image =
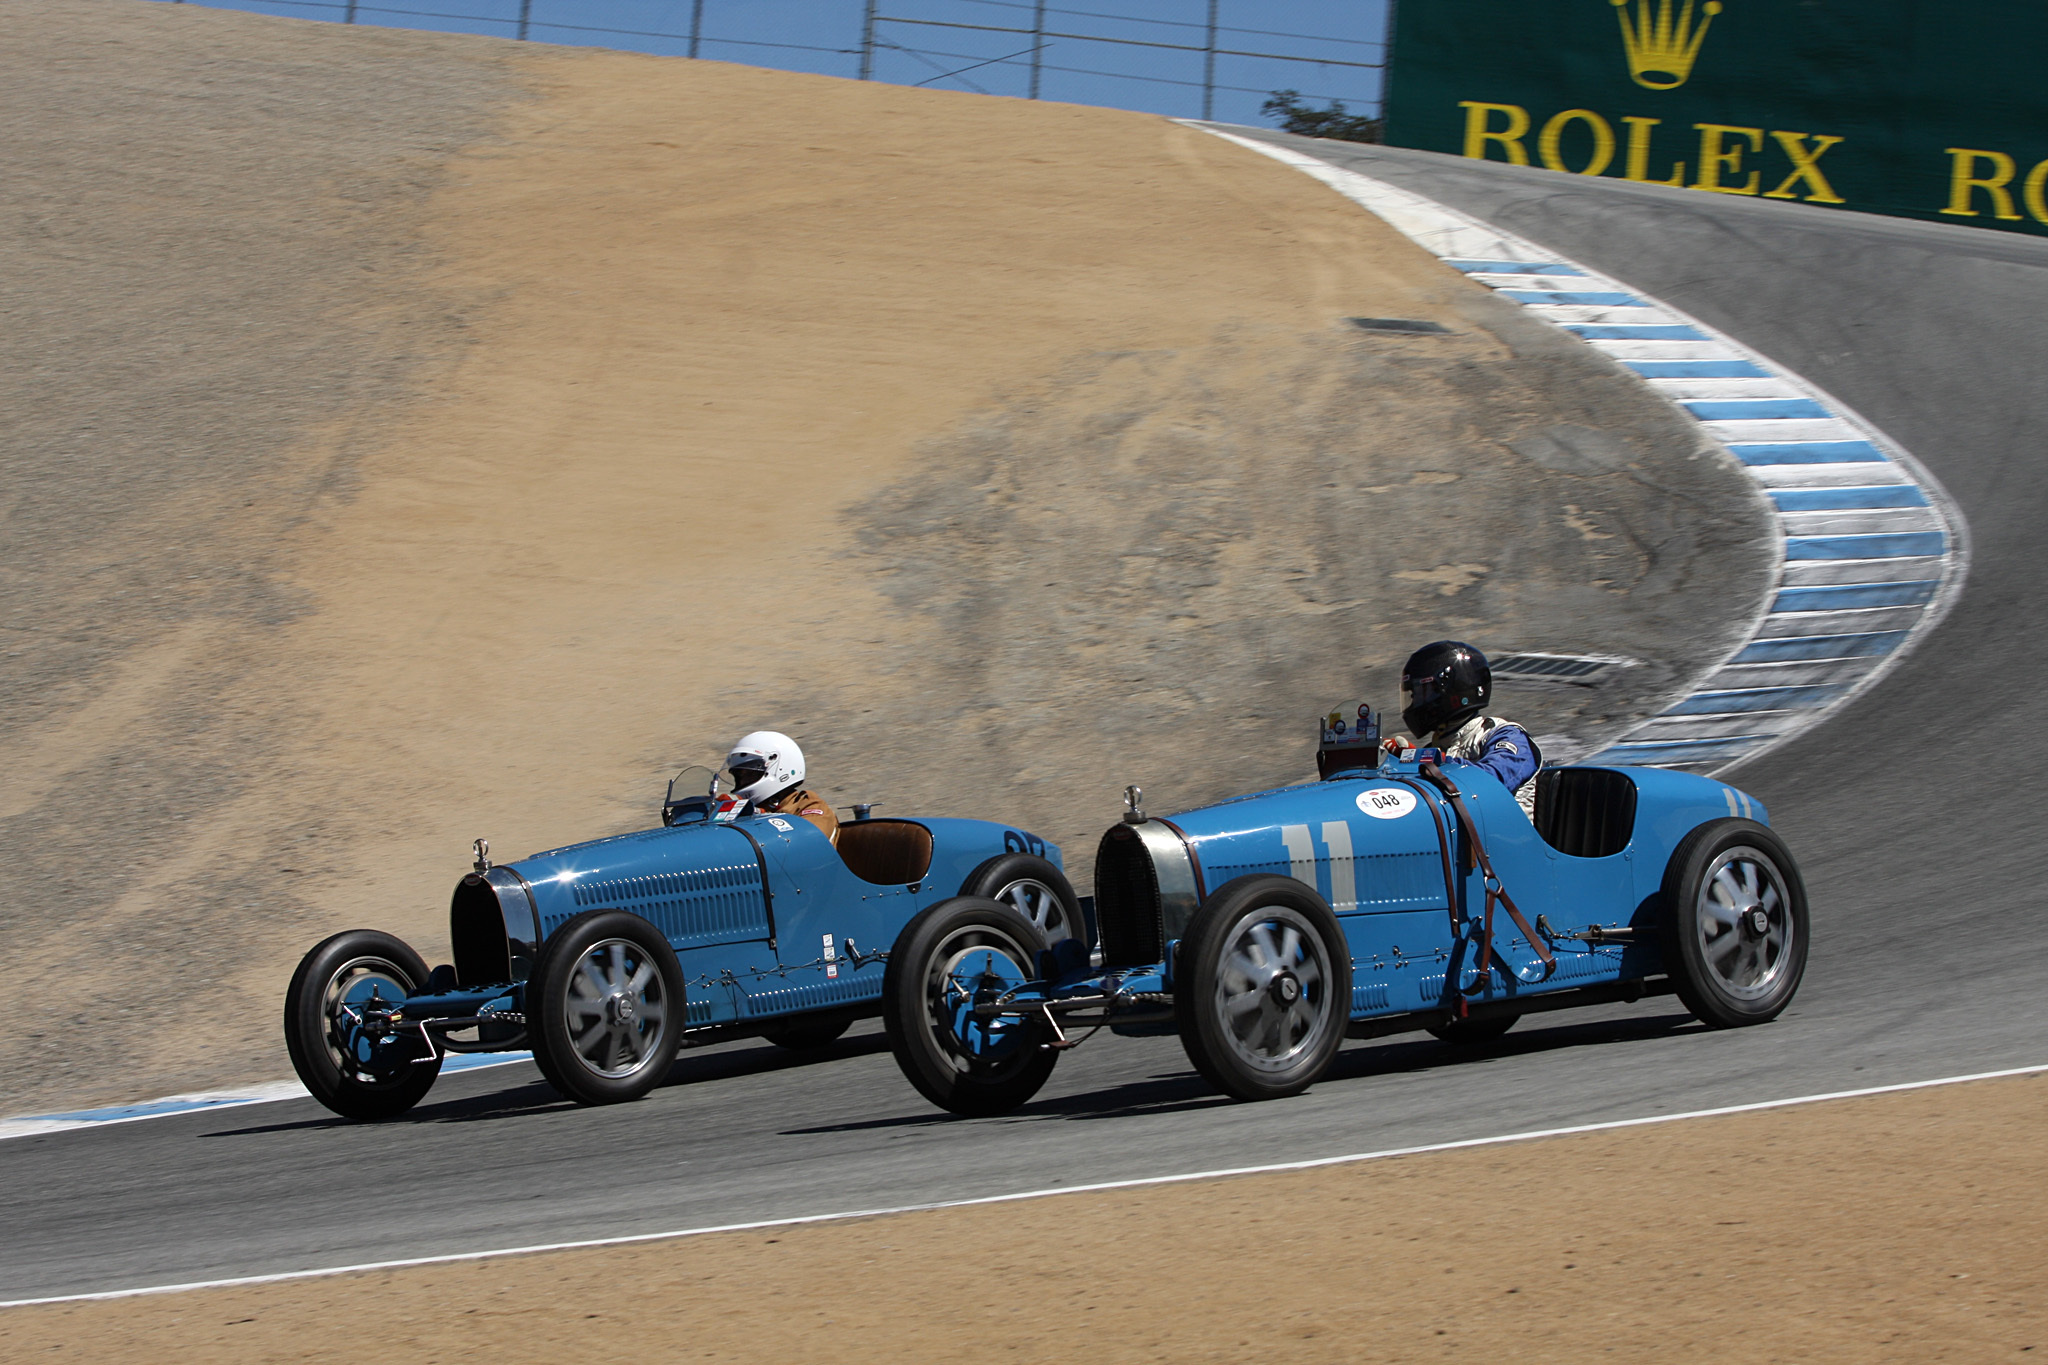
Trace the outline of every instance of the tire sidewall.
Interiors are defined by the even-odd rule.
[[[1069,932],[1063,936],[1081,941],[1086,947],[1093,948],[1086,920],[1082,913],[1078,897],[1065,874],[1047,858],[1029,853],[1012,851],[997,855],[981,863],[962,885],[961,896],[994,901],[999,891],[1020,880],[1037,880],[1052,889],[1060,903]]]
[[[640,916],[618,909],[593,909],[568,920],[546,939],[529,980],[527,1006],[528,1028],[536,1063],[552,1087],[576,1103],[595,1105],[626,1102],[640,1098],[665,1080],[680,1044],[687,1013],[686,983],[678,957],[658,928]],[[562,1011],[568,983],[583,955],[596,943],[623,938],[645,953],[658,969],[667,999],[663,1027],[651,1056],[641,1067],[626,1076],[608,1077],[592,1072],[576,1051]]]
[[[1797,867],[1784,841],[1769,827],[1748,819],[1720,818],[1690,832],[1673,855],[1664,880],[1664,946],[1667,971],[1682,1002],[1695,1017],[1714,1027],[1738,1027],[1768,1022],[1787,1008],[1801,982],[1810,944],[1810,923],[1805,889]],[[1705,960],[1697,929],[1698,897],[1706,870],[1724,851],[1737,846],[1750,846],[1768,857],[1777,869],[1784,886],[1792,938],[1785,967],[1771,993],[1753,1000],[1729,995]]]
[[[325,1005],[327,990],[340,970],[350,962],[365,958],[380,958],[409,980],[402,982],[408,992],[418,990],[430,972],[420,954],[395,936],[379,931],[358,929],[337,933],[317,944],[301,959],[288,985],[284,1011],[284,1030],[288,1055],[300,1080],[317,1101],[344,1117],[367,1120],[389,1117],[413,1107],[427,1093],[439,1073],[441,1058],[415,1063],[407,1075],[389,1084],[369,1085],[344,1074],[327,1051]]]
[[[933,905],[915,916],[898,936],[886,965],[883,992],[883,1020],[893,1056],[910,1083],[934,1105],[968,1117],[1006,1113],[1025,1103],[1046,1081],[1058,1057],[1028,1032],[1022,1045],[1033,1053],[999,1075],[981,1076],[959,1069],[935,1035],[925,990],[935,955],[957,932],[981,925],[1010,936],[1028,959],[1020,965],[1028,978],[1035,975],[1036,957],[1047,946],[1041,933],[1031,921],[1006,904],[982,897],[960,896]]]
[[[1303,1092],[1325,1073],[1344,1043],[1351,1001],[1351,956],[1339,919],[1319,894],[1294,878],[1255,873],[1227,883],[1202,902],[1180,943],[1175,973],[1174,1008],[1180,1037],[1191,1062],[1212,1085],[1237,1099],[1252,1100],[1280,1098]],[[1281,1071],[1256,1070],[1241,1062],[1212,1003],[1229,933],[1248,912],[1264,906],[1282,907],[1299,913],[1318,934],[1330,963],[1323,1036],[1316,1045]]]

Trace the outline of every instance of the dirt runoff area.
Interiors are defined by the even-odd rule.
[[[1929,1362],[2027,1361],[2048,1350],[2048,1143],[2048,1078],[2027,1077],[1326,1168],[154,1297],[0,1312],[0,1355],[15,1360],[359,1360],[365,1343],[421,1361],[634,1359],[861,1362],[981,1360],[1132,1362],[1586,1360]]]
[[[445,903],[480,835],[500,858],[652,823],[666,774],[759,727],[794,733],[831,800],[1015,821],[1064,845],[1085,888],[1093,843],[1132,780],[1163,810],[1306,775],[1317,713],[1351,698],[1392,700],[1398,661],[1430,638],[1640,658],[1607,689],[1502,696],[1500,707],[1569,752],[1654,709],[1739,635],[1768,590],[1768,513],[1682,417],[1606,362],[1447,270],[1310,178],[1202,133],[1152,117],[645,57],[109,0],[0,0],[10,57],[0,153],[0,527],[0,835],[10,886],[0,910],[0,1113],[79,1106],[288,1074],[275,1017],[294,960],[346,926],[386,927],[445,958]],[[1437,321],[1437,335],[1361,332],[1356,316]]]

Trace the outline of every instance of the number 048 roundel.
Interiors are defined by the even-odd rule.
[[[1356,804],[1362,812],[1369,816],[1380,819],[1396,819],[1406,815],[1416,807],[1417,799],[1412,792],[1395,788],[1382,788],[1363,791],[1356,797]]]

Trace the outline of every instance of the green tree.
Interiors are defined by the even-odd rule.
[[[1350,115],[1341,101],[1331,100],[1327,108],[1318,109],[1304,103],[1298,90],[1286,89],[1272,92],[1272,96],[1262,106],[1261,114],[1279,119],[1283,131],[1306,136],[1377,144],[1383,140],[1383,119],[1364,115]]]

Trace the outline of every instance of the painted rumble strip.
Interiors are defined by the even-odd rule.
[[[1967,568],[1967,526],[1943,489],[1911,456],[1870,423],[1796,374],[1691,317],[1576,263],[1422,196],[1288,149],[1195,123],[1196,127],[1302,170],[1379,216],[1451,267],[1587,342],[1634,373],[1689,414],[1774,506],[1780,531],[1776,589],[1753,625],[1750,639],[1684,696],[1586,761],[1722,771],[1766,752],[1813,725],[1889,671],[1946,612],[1959,593]]]
[[[308,1093],[301,1083],[294,1080],[269,1083],[233,1090],[197,1093],[110,1107],[0,1119],[0,1140],[117,1124],[212,1109],[308,1098]],[[452,1054],[443,1061],[442,1075],[530,1060],[531,1052]]]
[[[770,1229],[1159,1186],[1252,1175],[1286,1173],[1382,1160],[1743,1114],[2048,1072],[2048,1063],[1852,1090],[1799,1096],[1696,1111],[1623,1119],[1330,1157],[1035,1190],[966,1199],[844,1211],[605,1238],[533,1245],[69,1295],[0,1301],[0,1309],[129,1298],[211,1289],[244,1287],[342,1275],[476,1261],[551,1252],[614,1247],[735,1232]]]

